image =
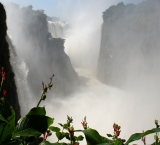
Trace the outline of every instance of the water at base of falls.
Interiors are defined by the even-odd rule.
[[[77,129],[83,129],[81,123],[82,119],[87,115],[87,120],[89,127],[97,130],[101,135],[106,137],[106,134],[113,134],[113,123],[118,123],[121,127],[121,133],[120,137],[127,140],[131,134],[138,132],[140,133],[144,130],[155,128],[154,121],[156,119],[160,119],[159,113],[158,109],[159,103],[151,97],[152,98],[145,98],[145,96],[134,94],[103,84],[97,80],[95,78],[93,74],[87,70],[80,69],[76,69],[76,70],[80,77],[83,84],[79,91],[67,97],[56,99],[50,100],[49,102],[45,101],[46,107],[46,111],[47,109],[49,115],[55,118],[54,126],[58,126],[58,123],[66,123],[67,115],[73,117],[73,126]],[[151,137],[147,137],[147,143],[153,143],[153,135],[149,136]],[[52,136],[49,140],[56,141]],[[137,144],[142,144],[142,142],[138,140]],[[87,143],[83,141],[82,145]],[[149,105],[153,103],[155,105]]]

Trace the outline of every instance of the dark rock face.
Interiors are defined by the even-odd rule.
[[[50,77],[53,73],[55,76],[53,82],[53,92],[63,94],[67,94],[73,92],[79,85],[79,79],[75,71],[72,66],[70,59],[64,51],[64,44],[65,40],[58,38],[52,38],[51,34],[48,32],[48,28],[47,17],[42,10],[32,10],[32,6],[25,7],[20,9],[19,6],[15,4],[11,4],[6,6],[7,10],[8,18],[9,34],[13,36],[13,40],[16,45],[18,56],[22,58],[27,65],[29,69],[28,79],[28,83],[32,91],[37,95],[37,92],[40,92],[41,86],[41,81],[48,82]]]
[[[160,68],[160,57],[159,59],[160,51],[160,40],[159,42],[160,34],[160,0],[147,0],[137,5],[129,4],[125,6],[123,3],[120,3],[116,6],[112,6],[103,13],[103,20],[102,31],[100,52],[99,57],[97,71],[97,76],[99,80],[107,84],[115,86],[122,87],[133,82],[142,81],[145,77],[150,75],[155,76],[159,76]]]
[[[6,40],[7,27],[6,22],[6,13],[4,8],[2,4],[0,2],[0,68],[4,67],[4,71],[6,72],[6,79],[3,84],[3,89],[7,90],[7,94],[6,99],[13,107],[15,111],[17,116],[16,117],[17,121],[20,117],[20,108],[18,98],[16,84],[15,86],[14,74],[12,68],[10,64],[10,55],[9,48],[8,44]],[[1,83],[1,79],[0,77],[0,81]]]

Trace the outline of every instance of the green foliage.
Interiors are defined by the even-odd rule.
[[[49,129],[54,132],[60,132],[60,128],[52,126],[50,126]]]
[[[146,144],[145,140],[145,136],[149,135],[150,134],[155,133],[154,137],[156,141],[152,144],[154,145],[158,145],[160,144],[160,140],[158,136],[158,132],[160,132],[160,129],[158,124],[158,120],[155,120],[155,122],[156,128],[149,130],[146,131],[142,133],[136,133],[130,136],[126,143],[124,139],[119,138],[120,133],[121,131],[121,127],[117,124],[113,124],[114,133],[113,135],[109,134],[106,135],[111,138],[113,139],[111,139],[107,138],[100,135],[97,130],[89,128],[85,116],[81,123],[84,130],[75,130],[72,124],[73,122],[73,118],[67,115],[67,119],[66,123],[62,124],[63,123],[58,123],[61,128],[52,125],[54,121],[54,119],[50,117],[46,116],[46,112],[45,107],[39,107],[40,103],[45,100],[44,95],[46,96],[47,90],[52,88],[52,78],[50,78],[51,82],[47,85],[44,85],[44,83],[42,83],[42,94],[39,101],[37,105],[37,107],[32,108],[27,114],[27,115],[19,119],[16,126],[15,125],[15,113],[12,107],[6,102],[5,98],[6,92],[2,93],[3,95],[0,99],[0,145],[56,145],[79,145],[79,142],[83,140],[84,138],[82,135],[76,136],[75,135],[76,132],[80,132],[84,134],[86,141],[87,145],[127,145],[132,142],[137,140],[142,139],[144,145]],[[53,131],[58,140],[57,142],[53,143],[46,141],[47,137],[52,135]],[[0,94],[2,90],[1,90],[3,83],[5,77],[3,76],[4,77],[2,83],[1,81],[0,90]],[[65,137],[69,142],[70,143],[66,143],[62,142]]]
[[[85,136],[87,143],[89,145],[97,144],[98,145],[103,143],[112,144],[113,142],[113,141],[100,135],[96,130],[89,128],[85,130],[78,130],[75,132],[83,132]]]
[[[15,125],[15,113],[13,109],[5,100],[6,99],[0,99],[0,144],[4,144],[3,143],[7,141],[5,140],[10,140],[12,136],[12,133],[14,129]]]

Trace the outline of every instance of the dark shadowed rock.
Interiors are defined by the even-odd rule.
[[[49,77],[53,74],[55,75],[53,82],[53,92],[60,94],[65,95],[72,92],[79,87],[79,79],[75,71],[72,66],[70,59],[64,50],[64,44],[65,40],[60,38],[52,38],[51,34],[48,31],[48,27],[47,16],[45,15],[43,10],[33,10],[31,6],[20,8],[15,4],[10,4],[6,6],[7,10],[8,18],[9,34],[13,35],[13,41],[15,42],[18,54],[24,61],[29,69],[28,79],[29,85],[32,91],[37,95],[40,91],[42,81],[47,82],[49,81]]]
[[[9,48],[8,44],[6,40],[7,29],[6,20],[6,15],[5,10],[2,4],[0,2],[0,70],[3,66],[6,73],[6,79],[3,84],[3,89],[7,90],[7,94],[6,99],[13,107],[15,111],[17,116],[16,117],[17,121],[20,117],[20,108],[18,98],[16,85],[15,84],[14,75],[10,62],[10,55]],[[0,81],[1,83],[1,79],[0,77]]]

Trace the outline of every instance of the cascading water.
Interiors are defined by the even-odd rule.
[[[95,74],[89,70],[82,68],[75,68],[81,80],[82,85],[77,92],[76,92],[62,100],[63,99],[55,99],[50,102],[47,102],[46,108],[49,110],[49,115],[54,116],[55,120],[55,124],[60,123],[65,123],[66,117],[68,115],[73,117],[73,124],[76,129],[82,129],[81,120],[87,115],[87,120],[89,127],[97,129],[101,135],[106,136],[107,133],[113,134],[113,123],[118,123],[121,127],[121,133],[120,137],[125,139],[129,138],[131,134],[138,132],[140,133],[144,130],[146,130],[154,128],[154,119],[160,119],[157,114],[159,109],[159,100],[158,93],[154,91],[154,88],[151,92],[151,87],[147,90],[143,90],[143,88],[139,88],[139,91],[134,92],[127,92],[123,90],[113,87],[104,84],[100,82],[95,78]],[[77,58],[83,58],[77,60],[80,61],[84,61],[84,57],[81,53],[77,53],[83,48],[84,50],[83,44],[88,44],[88,39],[82,39],[83,30],[81,33],[75,33],[81,31],[81,26],[73,30],[71,34],[74,35],[69,37],[70,40],[68,44],[68,37],[66,37],[66,47],[68,55],[74,51],[73,55],[78,56]],[[153,143],[153,135],[147,137],[147,143]],[[143,84],[147,84],[147,80],[151,78],[145,78]],[[93,46],[95,46],[91,48],[94,49],[96,45],[94,45],[95,41],[91,41]],[[86,30],[83,36],[87,37]],[[141,140],[135,143],[142,144]],[[92,50],[87,53],[87,55],[91,55],[90,54]],[[154,104],[154,108],[152,105],[149,104]],[[81,39],[83,43],[80,43]],[[70,49],[73,47],[73,51]],[[98,34],[94,32],[95,35]],[[82,143],[85,145],[85,142]],[[87,27],[86,25],[87,29],[90,25]],[[71,60],[73,60],[71,56]],[[50,140],[54,140],[50,138]]]
[[[64,38],[64,31],[67,27],[67,23],[60,21],[48,21],[48,27],[49,31],[51,34],[53,38]]]
[[[6,39],[9,45],[10,54],[11,58],[10,57],[10,62],[13,68],[15,75],[15,79],[17,87],[18,95],[19,100],[21,108],[21,114],[22,116],[25,115],[30,108],[29,103],[31,99],[32,98],[30,93],[29,92],[27,81],[28,70],[25,63],[20,60],[19,59],[16,53],[15,47],[11,39],[8,35],[7,35]]]
[[[55,98],[45,103],[50,116],[54,116],[55,120],[55,124],[61,123],[65,123],[67,115],[72,116],[74,120],[74,124],[75,129],[82,129],[81,120],[87,115],[87,120],[89,127],[97,129],[101,135],[106,136],[107,133],[113,134],[113,123],[118,123],[121,127],[121,138],[128,139],[130,135],[137,132],[141,133],[143,129],[144,130],[150,129],[155,127],[154,124],[154,119],[160,119],[160,118],[157,118],[158,102],[157,95],[153,93],[149,93],[143,92],[144,93],[136,92],[132,93],[113,87],[104,84],[100,82],[95,78],[95,74],[91,71],[83,68],[76,68],[76,72],[77,72],[81,81],[82,85],[77,92],[65,97],[63,100],[60,97],[59,99]],[[153,143],[153,135],[147,137],[147,142]],[[155,104],[154,107],[149,107],[148,108],[149,104]],[[68,45],[66,49],[69,49],[73,42]],[[154,99],[149,96],[154,94]],[[137,141],[138,144],[141,144],[141,141]],[[82,145],[85,145],[85,141],[83,141]],[[51,141],[56,140],[50,138]],[[67,44],[67,38],[66,41]],[[55,112],[52,111],[55,110]]]
[[[94,74],[88,70],[84,70],[83,68],[75,69],[79,75],[82,85],[77,92],[74,93],[69,96],[64,96],[60,98],[54,98],[49,95],[44,103],[48,112],[48,115],[55,118],[55,122],[54,125],[58,127],[57,123],[65,123],[67,115],[72,116],[74,120],[74,123],[75,129],[82,129],[81,122],[85,115],[87,116],[87,120],[89,127],[97,129],[101,135],[106,136],[106,132],[112,134],[113,130],[112,126],[114,122],[119,124],[121,127],[121,138],[127,139],[132,134],[136,132],[142,132],[142,130],[150,129],[154,127],[154,119],[160,120],[160,118],[157,118],[159,111],[159,101],[157,92],[152,92],[148,93],[148,90],[144,90],[147,92],[139,93],[141,92],[130,93],[104,84],[95,79]],[[81,44],[95,46],[94,39],[91,38],[89,43],[87,37],[84,38],[86,30],[90,30],[90,26],[96,25],[93,22],[89,23],[87,28],[82,30],[85,33],[77,33],[80,31],[75,31],[76,33],[71,34],[78,34],[79,37],[71,36],[76,38],[74,39],[70,39],[71,43],[66,46],[69,51],[71,45],[76,46],[75,49],[76,57],[80,58],[78,62],[82,60],[83,58],[77,50],[77,47],[80,51],[83,47],[80,47],[80,43]],[[48,30],[53,33],[52,37],[61,37],[62,29],[57,27],[60,24],[56,24],[52,22],[53,25],[48,25],[48,27],[52,26],[53,29]],[[21,68],[21,65],[17,66],[17,60],[13,59],[15,70],[15,72]],[[79,41],[80,38],[83,39],[78,45],[73,41],[75,40]],[[87,56],[91,55],[93,48],[93,47],[89,50]],[[93,34],[97,36],[96,32],[92,31],[88,34]],[[17,83],[20,78],[17,74]],[[100,41],[96,36],[96,42]],[[25,100],[20,100],[21,104],[25,104],[22,102]],[[26,78],[26,73],[26,71],[23,73],[25,74],[24,78]],[[94,64],[93,60],[90,62]],[[25,68],[21,69],[27,70]],[[154,96],[152,98],[149,96]],[[147,137],[147,142],[149,141]],[[85,47],[87,49],[89,47]],[[51,138],[48,139],[52,140]]]

